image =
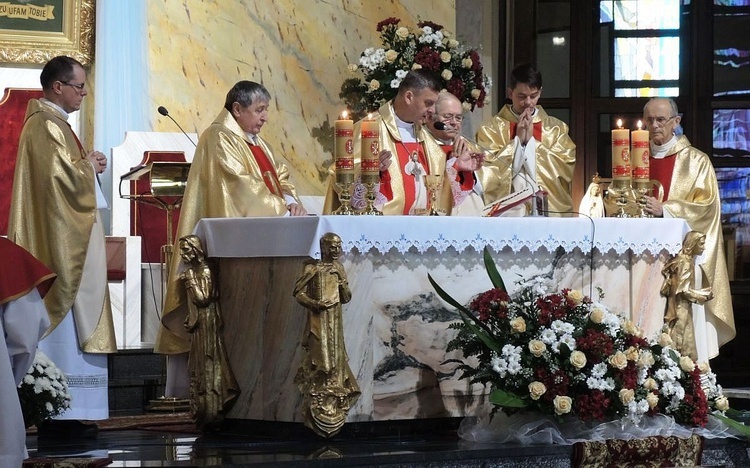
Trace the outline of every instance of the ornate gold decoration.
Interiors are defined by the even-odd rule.
[[[55,16],[62,15],[62,31],[9,30],[5,29],[0,30],[0,62],[7,63],[37,63],[42,64],[59,55],[67,55],[76,59],[85,65],[92,63],[94,55],[95,0],[63,0],[61,12],[54,11]]]
[[[305,424],[322,437],[332,437],[341,430],[351,407],[359,397],[360,391],[354,375],[349,367],[343,331],[342,305],[351,301],[351,292],[344,267],[339,260],[342,250],[342,242],[339,236],[329,232],[320,238],[321,260],[309,260],[304,263],[302,275],[297,280],[293,293],[298,302],[308,309],[308,318],[302,346],[305,351],[305,356],[294,380],[304,397],[303,409]]]
[[[223,326],[218,299],[218,286],[215,273],[206,259],[200,238],[194,235],[190,235],[180,238],[179,243],[180,254],[187,267],[180,275],[180,280],[184,283],[188,299],[188,313],[184,325],[187,332],[191,334],[191,345],[189,353],[190,399],[191,414],[197,425],[203,429],[215,429],[233,405],[240,392],[239,387],[229,364],[222,333]]]
[[[698,360],[692,314],[692,303],[703,304],[713,298],[713,292],[704,273],[702,289],[695,289],[695,258],[704,252],[706,235],[697,231],[691,231],[686,234],[681,251],[666,263],[661,273],[665,278],[661,288],[661,295],[667,297],[667,304],[664,318],[665,330],[672,339],[675,348],[683,355],[691,357],[694,361]]]

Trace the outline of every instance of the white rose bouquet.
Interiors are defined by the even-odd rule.
[[[61,370],[42,352],[37,350],[34,362],[18,387],[18,393],[26,427],[37,425],[46,419],[60,415],[70,407],[71,396],[68,391],[67,381]]]
[[[367,48],[361,55],[357,64],[349,64],[349,71],[361,75],[345,80],[341,88],[340,97],[344,100],[355,119],[375,110],[388,101],[394,98],[401,82],[411,69],[425,68],[433,72],[443,83],[444,88],[459,98],[465,111],[472,111],[476,107],[483,107],[487,100],[487,93],[491,86],[491,80],[484,72],[478,52],[462,45],[441,25],[428,21],[419,22],[415,31],[400,25],[400,19],[390,17],[378,23],[377,30],[380,34],[382,46]]]

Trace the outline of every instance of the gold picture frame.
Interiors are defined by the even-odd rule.
[[[94,58],[95,0],[0,0],[0,63],[38,64],[46,62],[57,55],[69,55],[85,65],[90,64]]]

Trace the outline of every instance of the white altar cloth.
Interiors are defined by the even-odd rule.
[[[598,289],[607,294],[601,301],[615,313],[628,316],[648,333],[661,330],[665,301],[659,294],[665,259],[679,251],[689,226],[681,219],[661,219],[494,218],[330,216],[311,216],[295,218],[257,218],[203,219],[194,232],[203,239],[208,256],[218,258],[221,307],[227,325],[224,330],[230,362],[243,391],[227,418],[301,422],[301,396],[292,381],[302,359],[299,344],[306,311],[293,299],[292,290],[306,257],[319,257],[319,238],[327,232],[335,232],[343,239],[343,261],[352,291],[352,301],[344,306],[344,331],[350,365],[363,393],[349,413],[348,421],[388,420],[472,415],[483,399],[485,389],[458,379],[456,360],[462,357],[459,351],[446,352],[446,344],[456,335],[449,325],[459,319],[455,312],[438,298],[428,280],[428,274],[461,304],[492,287],[483,265],[482,250],[488,245],[510,292],[516,288],[518,279],[545,279],[556,289],[577,288],[596,299]]]
[[[691,229],[683,219],[559,218],[537,217],[515,218],[478,218],[399,216],[310,216],[275,218],[228,218],[202,219],[193,232],[204,240],[207,254],[212,257],[257,257],[304,256],[319,257],[319,238],[327,232],[334,232],[342,238],[344,252],[356,251],[367,254],[372,248],[383,255],[394,248],[402,254],[413,248],[422,254],[432,247],[440,254],[452,247],[459,252],[471,247],[480,253],[487,245],[497,252],[509,247],[514,252],[520,252],[524,247],[533,253],[542,247],[551,252],[561,246],[567,253],[577,249],[587,252],[594,248],[604,254],[612,251],[619,256],[628,252],[658,254],[663,251],[673,255],[681,249],[683,237]]]

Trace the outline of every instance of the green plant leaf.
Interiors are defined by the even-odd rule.
[[[526,408],[527,404],[523,400],[522,398],[515,394],[501,389],[493,389],[489,396],[489,401],[493,404],[498,406],[516,408]]]
[[[484,262],[486,270],[493,285],[495,289],[500,289],[507,292],[504,282],[490,253],[489,247],[485,246],[484,251]]]
[[[742,423],[723,415],[717,413],[713,413],[713,416],[719,419],[732,428],[738,431],[743,437],[750,439],[750,427]]]
[[[432,277],[428,273],[428,280],[435,290],[438,295],[445,301],[457,309],[462,320],[467,327],[489,348],[499,354],[501,353],[502,345],[494,339],[493,335],[489,328],[476,318],[466,307],[459,303],[440,287]]]

